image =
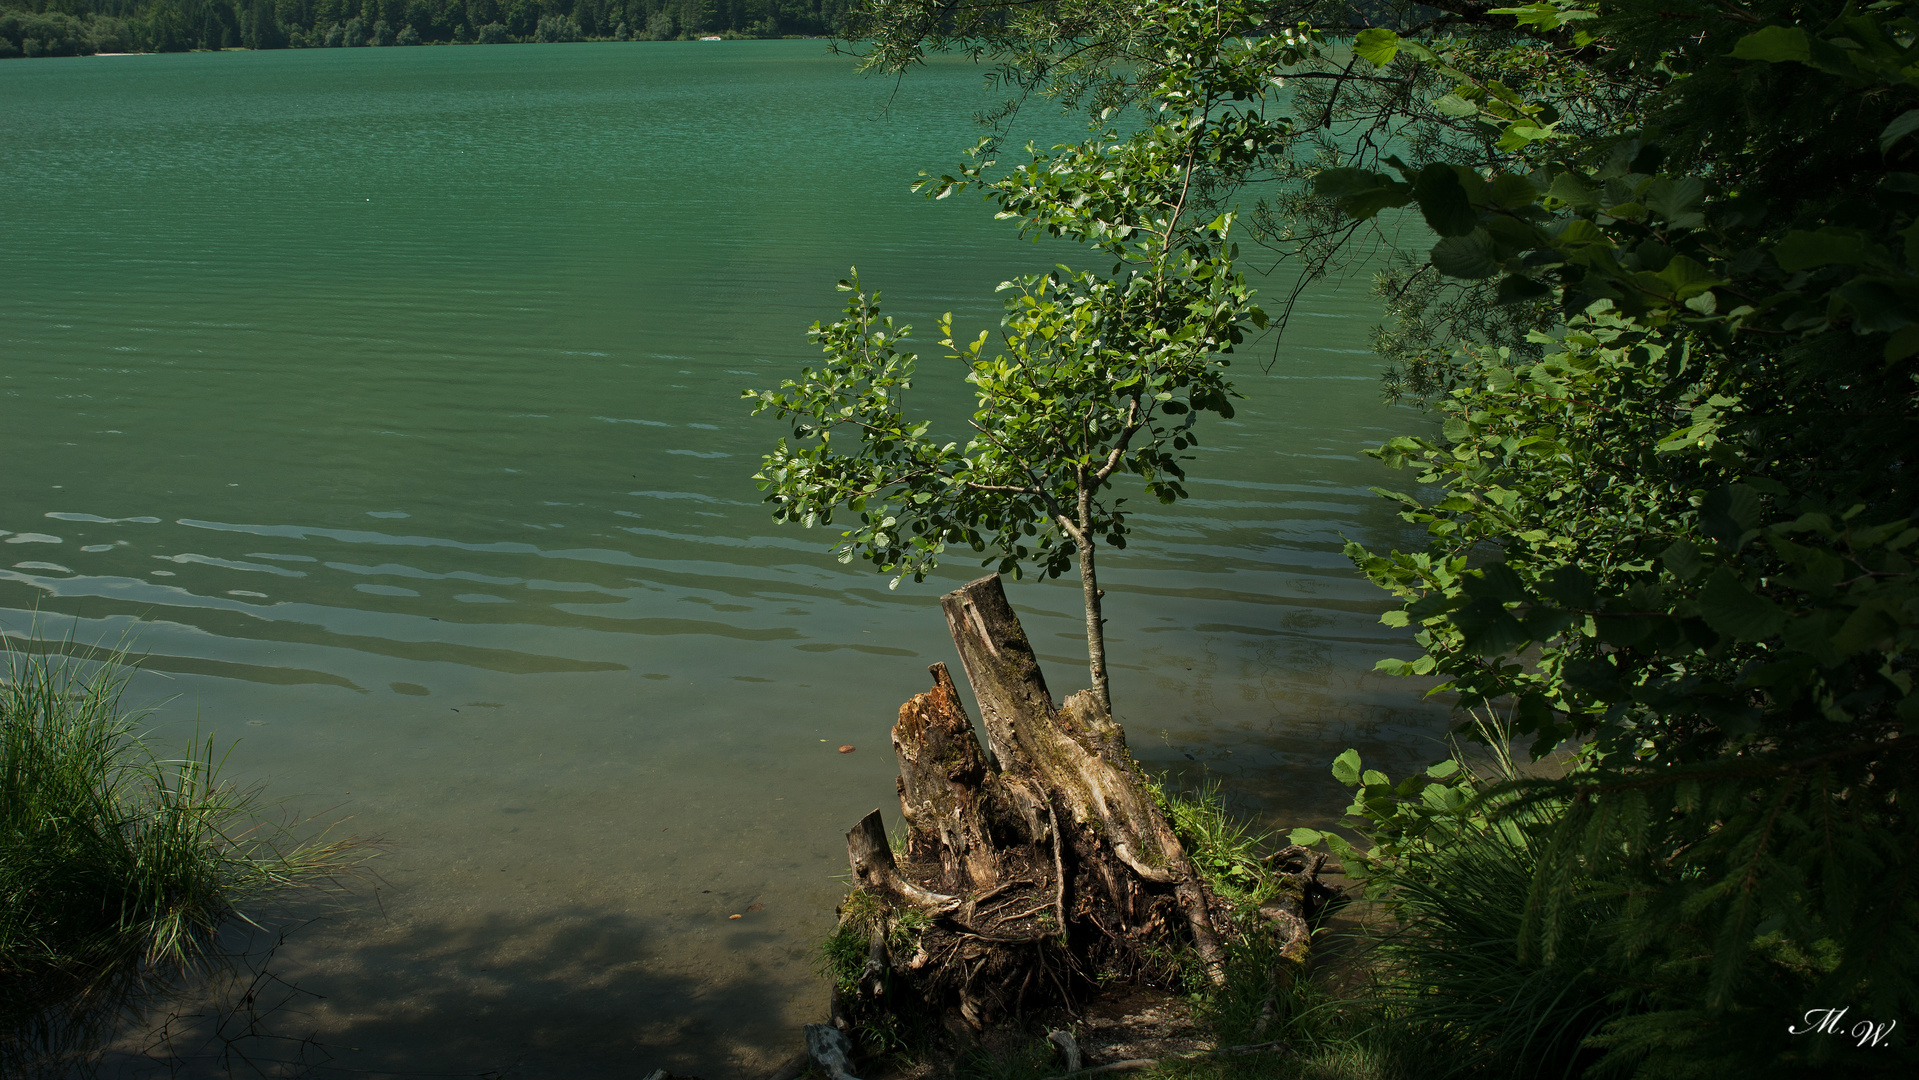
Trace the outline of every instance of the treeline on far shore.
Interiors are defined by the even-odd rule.
[[[685,39],[697,37],[760,38],[831,34],[853,0],[0,0],[0,58],[73,56],[118,52],[175,52],[196,50]]]

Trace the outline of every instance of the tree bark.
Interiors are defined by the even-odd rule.
[[[954,1007],[974,1026],[1080,995],[1102,977],[1164,982],[1175,978],[1178,953],[1192,948],[1215,983],[1223,978],[1221,938],[1239,932],[1229,907],[1207,890],[1126,746],[1124,733],[1094,692],[1082,691],[1055,705],[1033,651],[996,577],[987,577],[941,598],[950,631],[979,705],[989,755],[944,664],[932,665],[933,687],[903,704],[891,736],[901,767],[896,783],[908,832],[903,852],[893,853],[876,809],[846,837],[856,889],[842,908],[842,932],[863,933],[872,946],[866,972],[842,971],[840,984],[860,987],[851,1008]],[[1295,938],[1292,960],[1303,959],[1310,889],[1278,900],[1270,923]]]
[[[1102,605],[1103,593],[1098,587],[1096,565],[1095,540],[1091,530],[1091,494],[1087,487],[1085,471],[1082,467],[1080,474],[1078,509],[1079,515],[1078,542],[1080,558],[1080,571],[1088,648],[1090,685],[1100,707],[1110,715],[1112,707],[1105,654]]]

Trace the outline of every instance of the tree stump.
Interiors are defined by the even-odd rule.
[[[1207,890],[1128,750],[1123,732],[1089,690],[1054,704],[1032,649],[995,576],[980,579],[941,598],[949,628],[981,710],[989,757],[944,663],[932,665],[933,687],[903,704],[891,738],[901,766],[896,784],[907,829],[903,853],[895,855],[876,809],[846,837],[856,888],[842,907],[841,942],[855,935],[867,944],[864,972],[840,983],[839,1009],[956,1008],[970,1026],[1021,1016],[1042,1005],[1071,1003],[1098,980],[1116,978],[1164,984],[1174,978],[1181,951],[1191,947],[1214,983],[1223,979],[1221,937],[1238,933],[1228,905]],[[1300,888],[1261,909],[1281,936],[1289,965],[1304,961],[1316,863],[1299,868]]]

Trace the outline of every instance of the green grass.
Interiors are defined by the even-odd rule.
[[[1256,909],[1292,884],[1271,871],[1267,857],[1279,846],[1274,835],[1260,832],[1225,808],[1216,786],[1188,792],[1157,792],[1161,805],[1197,871],[1214,893],[1233,904],[1242,935],[1227,944],[1226,984],[1213,988],[1198,977],[1197,964],[1185,984],[1192,989],[1190,1002],[1220,1048],[1283,1041],[1286,1051],[1172,1060],[1130,1076],[1176,1080],[1404,1080],[1423,1076],[1430,1059],[1398,1025],[1384,1024],[1373,1001],[1337,998],[1325,992],[1309,976],[1290,971],[1279,959],[1280,945]]]
[[[20,1058],[66,1041],[51,1032],[92,1011],[116,1012],[144,988],[163,987],[217,959],[220,927],[245,918],[244,906],[286,887],[314,883],[356,861],[363,846],[353,841],[295,839],[284,826],[264,821],[260,790],[235,787],[220,778],[221,759],[211,742],[193,744],[182,758],[161,758],[138,730],[144,715],[121,708],[130,670],[118,653],[101,662],[23,653],[6,641],[4,674],[0,676],[0,1073],[23,1066]]]
[[[1269,871],[1265,858],[1273,850],[1272,835],[1253,831],[1247,823],[1226,811],[1215,784],[1194,792],[1165,793],[1163,789],[1156,789],[1163,810],[1197,872],[1216,895],[1232,903],[1244,913],[1277,896],[1283,882]]]
[[[1619,994],[1622,984],[1601,929],[1612,915],[1613,901],[1579,897],[1550,953],[1533,943],[1524,922],[1540,841],[1523,832],[1517,840],[1501,829],[1462,839],[1424,860],[1424,873],[1399,885],[1392,904],[1403,926],[1380,942],[1380,959],[1386,973],[1380,987],[1387,1008],[1403,1023],[1425,1032],[1430,1042],[1456,1045],[1475,1071],[1545,1077],[1577,1076],[1598,1056],[1581,1044],[1607,1022],[1630,1011],[1631,995]]]
[[[863,889],[856,888],[843,900],[840,911],[841,920],[834,930],[817,948],[816,969],[820,975],[830,980],[839,993],[850,995],[854,993],[869,956],[874,923],[885,915],[884,903]]]

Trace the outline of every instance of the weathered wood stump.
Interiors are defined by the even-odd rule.
[[[1229,906],[1207,890],[1128,750],[1123,732],[1089,690],[1054,704],[1028,641],[995,576],[981,579],[941,598],[949,628],[981,710],[991,756],[979,744],[971,719],[944,664],[932,664],[933,687],[903,704],[891,738],[901,766],[897,787],[908,829],[903,854],[895,855],[876,809],[846,837],[856,888],[842,908],[842,931],[863,934],[869,945],[866,966],[846,1011],[916,1005],[957,1011],[974,1028],[1046,1005],[1072,1002],[1098,979],[1114,977],[1158,983],[1171,979],[1181,950],[1194,949],[1213,981],[1222,979],[1222,937],[1238,933]],[[1300,887],[1261,909],[1282,940],[1285,964],[1304,962],[1317,864],[1309,859],[1297,869]]]

